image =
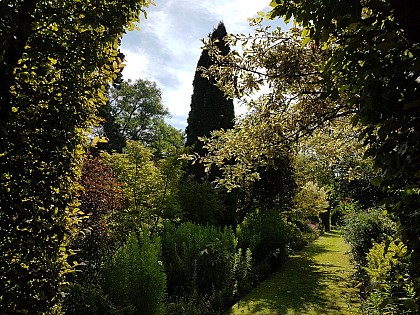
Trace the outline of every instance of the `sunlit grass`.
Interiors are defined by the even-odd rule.
[[[294,256],[266,281],[261,286],[254,290],[229,310],[226,315],[252,314],[261,315],[325,315],[340,315],[361,314],[357,291],[352,285],[351,276],[354,271],[346,254],[348,248],[337,231],[325,234],[307,247],[298,255]]]

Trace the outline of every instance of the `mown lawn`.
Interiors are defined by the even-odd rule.
[[[246,314],[265,315],[312,315],[316,314],[335,315],[361,314],[357,292],[350,278],[354,270],[349,261],[349,257],[345,254],[348,250],[348,246],[337,232],[330,232],[325,234],[308,246],[298,255],[294,256],[267,280],[231,308],[225,315],[242,315]]]

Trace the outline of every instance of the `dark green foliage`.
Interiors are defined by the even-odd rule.
[[[221,232],[218,228],[209,226],[204,227],[190,223],[185,223],[178,227],[173,224],[166,224],[162,238],[165,268],[168,274],[168,292],[172,295],[183,295],[187,293],[191,293],[195,290],[203,295],[208,294],[212,294],[213,289],[218,290],[222,290],[229,280],[229,273],[232,268],[232,262],[230,257],[235,251],[235,237],[232,231],[227,228]]]
[[[212,131],[222,129],[226,130],[232,128],[234,124],[234,111],[233,100],[226,98],[224,94],[216,85],[215,79],[208,79],[202,76],[202,70],[199,68],[207,68],[214,64],[216,61],[208,50],[203,50],[197,65],[193,83],[193,94],[191,100],[191,108],[188,119],[188,124],[186,130],[186,146],[191,147],[192,151],[201,156],[205,156],[207,152],[202,141],[198,137],[209,137]],[[193,203],[200,202],[206,193],[208,184],[203,184],[202,188],[198,183],[196,187],[202,191],[194,198],[190,193],[187,204],[183,207],[186,212],[186,217],[194,222],[205,224],[216,224],[220,225],[229,224],[235,224],[236,220],[235,209],[236,211],[236,199],[234,195],[220,190],[209,194],[211,203],[222,197],[220,205],[203,212],[198,212],[199,207]],[[218,176],[220,172],[217,167],[212,166],[207,173],[203,164],[197,162],[187,165],[186,172],[193,180],[204,181],[212,181]],[[216,44],[217,49],[224,55],[228,54],[230,50],[229,46],[224,42],[224,38],[227,34],[224,24],[221,21],[218,26],[209,36]],[[206,200],[206,205],[211,206]],[[219,206],[226,207],[223,209]]]
[[[372,183],[376,178],[380,178],[383,174],[380,170],[374,169],[373,164],[371,160],[363,160],[359,157],[350,154],[334,164],[331,168],[331,173],[334,174],[333,182],[334,188],[341,198],[346,199],[350,199],[358,203],[361,207],[365,209],[376,206],[386,195],[378,186]]]
[[[149,147],[159,144],[156,142],[164,140],[163,137],[171,135],[170,140],[178,142],[175,145],[182,145],[181,138],[179,131],[164,122],[164,118],[169,115],[168,109],[164,107],[161,100],[161,92],[154,82],[139,79],[133,82],[130,80],[122,82],[120,86],[110,88],[109,113],[106,114],[109,118],[108,125],[104,125],[105,136],[110,137],[111,143],[118,145],[121,139],[139,141]],[[175,139],[171,133],[177,133],[179,138]],[[114,130],[117,126],[118,130]],[[106,131],[105,127],[108,127]]]
[[[89,285],[71,284],[68,289],[68,292],[66,292],[66,297],[63,302],[62,307],[65,314],[70,315],[101,315],[110,314],[112,306],[110,302],[105,295],[97,286]]]
[[[163,105],[161,99],[161,92],[154,82],[139,79],[133,82],[131,80],[118,82],[120,83],[111,87],[109,92],[110,98],[106,106],[100,109],[99,114],[102,120],[101,125],[97,130],[98,135],[106,137],[107,143],[97,143],[95,151],[105,150],[109,153],[116,152],[121,153],[123,148],[127,140],[139,141],[146,146],[154,149],[155,153],[157,159],[167,156],[183,145],[183,139],[180,131],[173,127],[167,124],[163,119],[169,115],[168,111]]]
[[[116,120],[116,117],[112,114],[112,110],[109,100],[107,104],[100,109],[98,115],[102,119],[101,123],[102,129],[101,134],[107,138],[107,142],[103,143],[98,143],[95,148],[99,151],[106,151],[110,153],[114,151],[120,153],[122,152],[122,149],[125,145],[125,140],[126,140],[120,131],[119,125]]]
[[[203,300],[201,303],[196,300],[199,298],[195,299],[191,299],[179,298],[169,303],[168,304],[166,312],[167,315],[204,315],[210,314],[205,309],[204,305],[205,303]]]
[[[350,244],[352,257],[353,258],[360,273],[361,278],[365,276],[365,272],[362,271],[362,267],[366,267],[367,263],[366,256],[369,251],[372,247],[374,243],[379,243],[385,240],[396,232],[396,224],[383,213],[384,210],[380,208],[373,208],[366,211],[362,211],[350,213],[345,218],[345,224],[342,229],[345,240]]]
[[[228,304],[232,302],[233,297],[243,293],[250,288],[251,280],[251,251],[238,250],[236,237],[230,228],[220,229],[209,226],[205,227],[188,223],[177,226],[173,224],[165,224],[162,240],[165,268],[168,279],[168,294],[170,299],[172,314],[190,314],[181,311],[181,309],[190,309],[192,315],[198,310],[193,307],[199,305],[201,309],[201,314],[217,314],[223,311]]]
[[[199,182],[188,178],[180,183],[179,198],[181,207],[183,211],[183,216],[184,220],[203,225],[209,224],[210,225],[220,225],[220,223],[224,221],[223,219],[226,214],[226,208],[223,202],[223,197],[220,191],[215,189],[214,185],[206,181]]]
[[[232,99],[227,99],[222,91],[215,85],[216,81],[201,77],[200,67],[208,68],[215,63],[208,50],[203,50],[197,65],[197,69],[193,83],[193,93],[191,101],[191,109],[188,118],[188,124],[186,130],[186,145],[192,147],[194,152],[198,153],[200,156],[204,156],[207,152],[203,147],[203,143],[197,138],[207,136],[208,138],[213,130],[226,129],[232,128],[234,124],[234,108]],[[224,24],[221,22],[210,36],[212,41],[217,41],[216,44],[222,55],[226,55],[230,50],[229,46],[225,43],[223,39],[227,34]],[[195,163],[188,168],[188,173],[194,175],[197,180],[206,177],[203,166],[199,163]]]
[[[277,211],[268,211],[266,212],[256,212],[248,215],[243,222],[238,226],[237,231],[239,246],[244,249],[249,248],[252,252],[257,278],[261,280],[266,277],[282,263],[286,260],[292,249],[290,245],[295,244],[300,247],[295,238],[296,229],[294,229],[286,223],[283,217]]]
[[[272,209],[284,210],[288,210],[292,203],[293,197],[296,191],[297,187],[295,180],[294,168],[292,167],[290,158],[287,153],[272,160],[270,165],[263,167],[258,167],[256,171],[260,174],[260,179],[250,183],[247,187],[243,187],[239,193],[240,199],[238,207],[239,217],[241,221],[246,214],[258,209],[264,211],[268,211]]]
[[[128,237],[126,244],[119,248],[106,265],[104,277],[105,281],[104,285],[104,289],[115,306],[118,314],[134,314],[155,315],[164,314],[164,307],[166,279],[161,258],[161,246],[159,238],[150,239],[143,236],[139,241],[134,233]]]
[[[122,149],[125,145],[125,140],[119,130],[119,126],[116,120],[116,117],[112,115],[112,108],[109,99],[105,106],[101,107],[98,111],[98,116],[100,119],[99,127],[98,130],[100,130],[100,135],[106,137],[107,142],[99,142],[96,146],[91,148],[92,154],[97,155],[101,151],[106,151],[110,153],[114,151],[121,153]],[[120,71],[117,76],[112,85],[113,89],[120,89],[123,82],[122,71]],[[120,52],[118,56],[121,60],[125,60],[125,55]],[[110,88],[108,85],[108,90]],[[121,41],[118,42],[121,44]]]

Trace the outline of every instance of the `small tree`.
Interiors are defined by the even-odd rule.
[[[121,188],[121,184],[116,180],[116,176],[110,166],[106,165],[98,158],[88,158],[84,160],[80,182],[83,188],[80,194],[80,209],[87,217],[80,226],[81,235],[72,242],[72,246],[77,250],[79,262],[83,262],[82,272],[78,278],[82,283],[86,282],[96,284],[101,270],[101,264],[104,258],[112,250],[113,236],[113,220],[117,218],[123,206],[125,200]]]
[[[153,160],[153,156],[152,151],[140,143],[133,141],[127,141],[127,144],[122,153],[117,153],[109,154],[105,153],[101,155],[106,163],[111,166],[121,184],[121,188],[124,195],[127,199],[126,209],[119,217],[117,224],[119,232],[124,239],[128,232],[138,230],[144,227],[152,231],[157,228],[163,217],[165,217],[166,212],[170,212],[169,216],[173,216],[174,209],[167,203],[175,201],[170,195],[174,189],[169,176],[172,176],[175,182],[178,176],[176,166],[172,167],[162,162],[160,169]]]
[[[319,187],[315,182],[309,181],[304,185],[296,195],[294,201],[294,208],[298,216],[299,217],[304,219],[306,218],[310,218],[318,220],[320,214],[326,211],[329,206],[327,195],[327,193],[324,189]]]

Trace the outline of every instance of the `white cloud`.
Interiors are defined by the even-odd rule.
[[[231,27],[230,28],[229,32],[238,33],[242,32],[249,29],[247,21],[248,18],[255,16],[257,12],[262,10],[267,7],[267,3],[263,1],[247,0],[238,0],[234,1],[230,0],[224,0],[222,1],[204,1],[200,2],[209,12],[211,14],[216,18],[220,20],[223,20],[227,27]]]
[[[123,47],[121,50],[125,56],[125,62],[126,66],[123,71],[123,75],[124,79],[129,79],[133,80],[137,79],[141,77],[141,73],[146,73],[148,68],[150,64],[150,60],[147,54],[143,50],[142,48],[132,48],[128,49]]]
[[[123,72],[123,78],[133,80],[139,78],[155,81],[161,90],[164,104],[169,109],[173,118],[168,121],[178,128],[184,128],[189,111],[192,91],[192,83],[196,66],[201,53],[201,43],[200,39],[206,37],[219,22],[223,20],[229,33],[240,33],[249,31],[247,18],[255,16],[257,11],[261,11],[266,7],[265,1],[249,0],[156,0],[156,7],[148,8],[148,19],[140,22],[140,31],[130,32],[124,36],[122,43],[122,50],[126,57],[126,67]]]

